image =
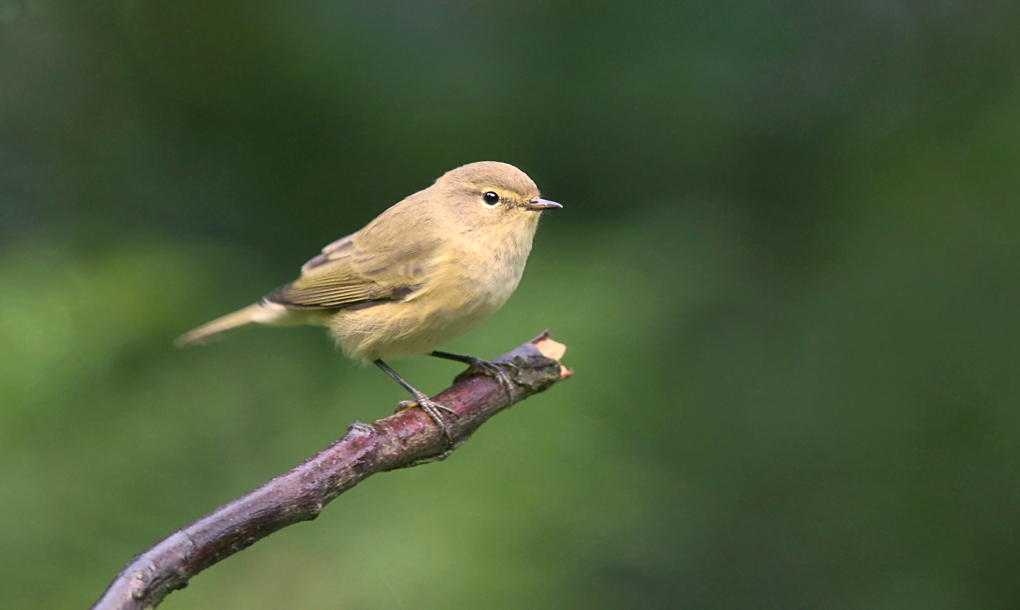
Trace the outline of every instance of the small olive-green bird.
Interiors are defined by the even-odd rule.
[[[542,211],[563,207],[558,203],[542,199],[537,186],[525,173],[510,164],[478,161],[449,171],[430,186],[393,205],[359,231],[331,243],[303,266],[300,278],[266,295],[261,301],[192,330],[177,339],[177,346],[197,345],[223,332],[252,323],[276,326],[324,325],[348,357],[374,363],[413,395],[414,401],[450,436],[440,411],[453,411],[433,401],[399,376],[382,359],[426,354],[470,364],[475,370],[496,376],[508,387],[508,381],[497,367],[478,358],[435,350],[471,329],[497,311],[516,289],[523,273]]]

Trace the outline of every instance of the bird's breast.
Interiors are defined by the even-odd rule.
[[[530,247],[530,241],[527,248],[511,247],[483,248],[484,244],[463,243],[454,248],[448,248],[444,256],[434,260],[420,289],[405,300],[358,310],[340,310],[329,323],[334,336],[349,356],[368,360],[423,354],[437,349],[475,327],[498,310],[510,297],[520,281]]]
[[[451,262],[450,272],[457,275],[462,288],[463,306],[469,309],[476,308],[491,309],[490,313],[501,307],[509,298],[516,289],[522,276],[530,249],[530,239],[526,244],[510,243],[501,243],[495,246],[486,243],[470,244],[472,248]]]

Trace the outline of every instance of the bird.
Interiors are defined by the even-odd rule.
[[[356,232],[332,242],[302,266],[299,278],[265,295],[260,301],[207,323],[180,336],[175,342],[178,347],[201,344],[234,329],[251,324],[275,326],[324,325],[347,358],[374,364],[411,394],[414,400],[401,403],[402,407],[417,406],[425,411],[452,443],[451,432],[441,413],[457,414],[450,408],[435,402],[400,376],[384,359],[428,355],[469,364],[474,371],[496,377],[509,393],[509,381],[498,366],[477,357],[441,351],[437,349],[470,330],[500,309],[514,292],[522,276],[542,212],[562,208],[562,204],[542,198],[534,181],[523,171],[507,163],[482,160],[447,171],[430,186],[401,200]]]

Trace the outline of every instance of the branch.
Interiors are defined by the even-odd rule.
[[[448,448],[444,436],[425,412],[414,407],[368,425],[355,421],[343,438],[297,467],[170,536],[133,560],[114,580],[92,610],[138,610],[155,608],[170,592],[186,587],[191,577],[286,526],[315,518],[326,504],[371,475],[445,458],[493,415],[571,375],[559,362],[566,348],[543,334],[495,360],[513,382],[512,397],[495,378],[478,375],[459,374],[452,386],[434,398],[438,402],[455,410],[459,416],[447,418],[454,447]]]

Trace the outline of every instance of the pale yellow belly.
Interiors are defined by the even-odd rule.
[[[504,304],[517,285],[518,275],[512,283],[506,282],[496,290],[472,290],[466,287],[446,290],[443,294],[426,293],[407,301],[382,304],[362,309],[339,310],[330,320],[331,333],[346,355],[352,358],[367,360],[406,357],[426,354],[461,336],[488,318]]]

